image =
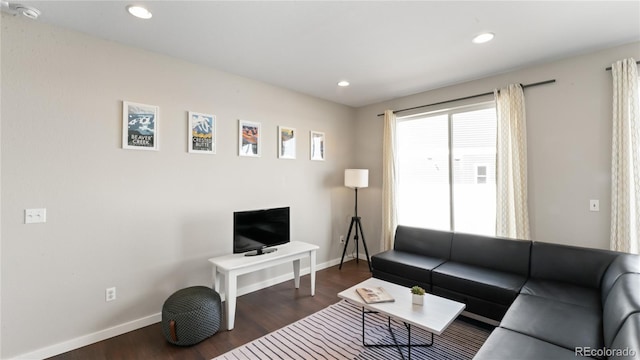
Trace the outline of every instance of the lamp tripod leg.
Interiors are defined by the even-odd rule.
[[[354,240],[356,252],[356,262],[358,265],[359,261],[359,252],[358,237],[358,233],[357,222],[356,224],[356,228],[354,236]]]
[[[350,235],[351,237],[351,232],[353,228],[354,223],[354,219],[352,217],[352,220],[350,224],[346,240],[344,246],[340,264],[339,269],[340,270],[341,270],[346,252],[347,251],[347,247],[349,243]],[[356,231],[357,233],[357,229],[356,227]]]
[[[352,230],[355,230],[354,235],[354,239],[356,246],[356,262],[359,263],[359,254],[358,250],[359,246],[358,241],[361,237],[362,242],[365,252],[368,265],[370,272],[372,272],[371,262],[366,242],[363,231],[360,217],[352,217],[343,251],[339,268],[341,270],[344,260],[344,259],[351,236]],[[355,229],[353,228],[355,224]]]
[[[359,229],[362,238],[362,242],[364,247],[370,273],[372,270],[370,258],[367,247],[366,242],[362,228],[362,226],[359,216],[356,220],[357,224],[356,229],[356,238]]]

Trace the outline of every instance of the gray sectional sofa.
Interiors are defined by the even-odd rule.
[[[407,286],[420,285],[434,294],[465,303],[467,311],[499,323],[474,359],[546,359],[586,357],[618,359],[640,359],[640,256],[616,252],[539,242],[473,235],[400,226],[396,230],[394,249],[372,256],[371,263],[374,277]]]

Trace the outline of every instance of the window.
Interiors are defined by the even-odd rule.
[[[476,169],[476,184],[486,184],[487,182],[487,165],[475,165]]]
[[[496,132],[497,126],[495,104],[491,102],[475,106],[422,115],[400,118],[397,125],[398,137],[398,222],[403,225],[489,235],[495,235],[495,196]]]

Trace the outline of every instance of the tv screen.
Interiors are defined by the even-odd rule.
[[[271,247],[287,243],[290,241],[290,211],[289,207],[277,208],[234,212],[234,230],[233,253],[248,253],[245,255],[259,255],[273,251],[276,249],[265,249]]]

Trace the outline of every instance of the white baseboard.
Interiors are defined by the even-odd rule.
[[[157,323],[161,321],[161,312],[151,315],[89,334],[42,348],[14,357],[13,360],[26,360],[43,359],[51,357],[120,335]],[[270,280],[242,287],[238,289],[238,296],[250,293],[294,278],[293,271]],[[317,264],[317,270],[321,270],[336,265],[340,263],[340,258]],[[300,270],[301,275],[308,275],[310,272],[309,266]]]
[[[135,330],[142,328],[161,321],[161,313],[157,313],[152,315],[102,330],[49,346],[24,354],[18,356],[12,359],[27,359],[31,360],[48,358],[57,355],[88,345]]]

